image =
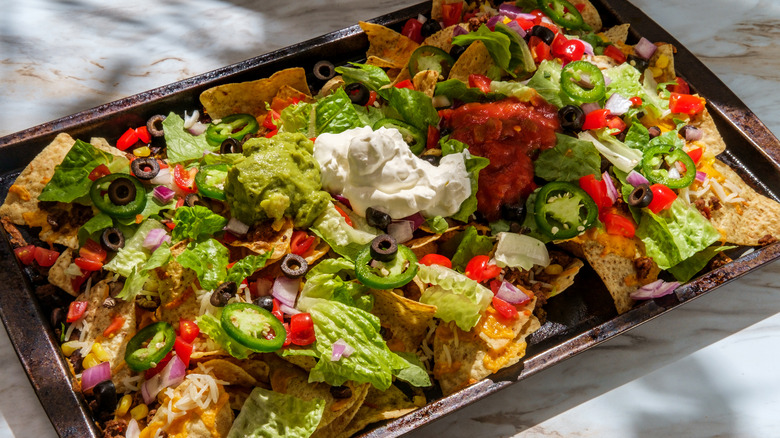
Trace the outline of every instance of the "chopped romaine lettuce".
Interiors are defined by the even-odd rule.
[[[203,332],[224,350],[237,359],[245,359],[253,352],[238,343],[223,330],[219,317],[206,314],[197,316],[196,322],[201,332]]]
[[[586,175],[599,174],[601,161],[599,153],[591,141],[584,141],[564,134],[556,133],[557,142],[554,148],[545,150],[540,154],[538,159],[534,162],[535,175],[548,181],[574,181]]]
[[[373,234],[369,232],[356,229],[348,225],[345,220],[331,203],[328,207],[313,224],[310,230],[327,243],[338,254],[351,260],[354,260],[359,252],[364,248],[366,244],[370,243],[377,234]]]
[[[437,111],[434,107],[431,99],[425,93],[405,88],[390,88],[388,92],[388,105],[397,112],[405,122],[421,130],[426,133],[429,125],[437,126],[439,122],[439,116]]]
[[[708,262],[720,252],[731,249],[736,248],[736,246],[711,246],[698,252],[692,256],[682,261],[668,270],[675,278],[679,282],[684,283],[688,281],[692,278],[707,265]]]
[[[463,222],[468,222],[470,217],[477,209],[477,200],[476,195],[478,188],[478,177],[481,170],[489,165],[489,159],[473,155],[468,152],[467,145],[459,141],[452,139],[443,139],[441,145],[442,155],[445,156],[454,153],[464,153],[464,161],[471,183],[471,195],[462,202],[458,212],[451,216],[454,219]]]
[[[437,306],[435,316],[445,321],[455,321],[459,328],[465,331],[471,330],[478,322],[482,314],[490,303],[493,295],[490,290],[464,275],[443,266],[437,265],[429,266],[418,264],[419,268],[417,275],[424,283],[432,284],[423,293],[419,301],[423,303]]]
[[[362,122],[349,97],[346,93],[343,88],[340,88],[330,95],[317,102],[315,109],[315,131],[316,135],[324,133],[340,133],[349,129],[363,126]]]
[[[162,123],[164,132],[168,161],[171,163],[176,163],[202,159],[205,151],[214,151],[218,149],[220,145],[212,146],[207,142],[205,134],[195,136],[186,131],[184,127],[184,120],[174,112],[170,112]]]
[[[598,138],[594,137],[590,131],[584,131],[579,134],[579,139],[582,140],[592,142],[598,151],[617,168],[628,173],[641,162],[643,156],[641,151],[627,146],[623,143],[607,132],[607,128],[603,128],[596,131]]]
[[[216,214],[206,207],[197,205],[192,207],[183,206],[176,209],[175,215],[173,219],[175,226],[172,232],[172,236],[175,241],[183,240],[187,238],[197,240],[210,236],[222,230],[227,224],[228,220],[222,216]]]
[[[493,90],[493,86],[497,81],[491,82],[491,90],[496,92],[485,93],[476,87],[470,87],[465,83],[458,79],[450,79],[437,83],[434,94],[437,96],[445,96],[451,100],[459,100],[465,103],[476,102],[482,102],[500,100],[507,96],[499,89]],[[503,82],[500,84],[513,84],[508,82]]]
[[[150,251],[142,247],[144,240],[150,231],[157,228],[162,229],[166,229],[161,223],[152,219],[148,219],[141,224],[132,236],[126,236],[124,247],[120,249],[112,260],[103,266],[106,270],[117,273],[125,277],[129,277],[133,269],[139,271],[150,255]]]
[[[379,67],[371,65],[351,62],[352,67],[342,66],[336,67],[335,71],[341,75],[347,85],[356,81],[361,83],[371,90],[376,91],[380,91],[381,87],[391,83],[389,78],[383,69]]]
[[[127,172],[127,159],[115,157],[81,140],[76,140],[74,144],[64,158],[61,164],[57,165],[51,179],[46,185],[38,197],[39,201],[73,202],[88,195],[92,182],[89,178],[90,172],[96,167],[102,164],[109,164],[116,160],[121,160],[125,165],[125,172]]]
[[[321,419],[325,406],[325,401],[320,399],[305,401],[293,396],[261,388],[256,386],[245,401],[228,434],[228,438],[274,438],[278,437],[297,438],[307,438],[313,434]]]
[[[489,236],[479,235],[475,226],[468,226],[461,234],[461,240],[452,258],[452,268],[459,271],[464,271],[467,264],[474,256],[481,255],[487,255],[492,251],[494,243],[494,239]]]
[[[176,261],[184,267],[191,269],[196,272],[200,284],[204,289],[211,290],[215,289],[220,283],[224,282],[227,276],[226,270],[229,260],[229,252],[223,245],[214,239],[208,239],[202,242],[193,242],[188,245],[186,250],[176,257]]]
[[[502,232],[497,235],[498,241],[495,252],[494,257],[499,266],[518,267],[529,271],[534,265],[545,266],[549,265],[550,261],[548,252],[544,243],[539,240],[529,236],[513,233]]]

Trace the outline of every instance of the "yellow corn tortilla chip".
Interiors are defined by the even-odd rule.
[[[318,429],[311,435],[311,438],[332,438],[336,437],[346,429],[362,406],[371,385],[365,384],[357,387],[358,394],[355,395],[355,400],[348,409],[342,412],[339,416],[326,426]]]
[[[203,366],[211,370],[210,373],[217,379],[227,382],[231,385],[235,385],[249,387],[253,387],[257,385],[257,380],[239,365],[223,359],[213,359],[203,363]]]
[[[380,391],[372,386],[368,387],[365,399],[355,415],[347,426],[341,433],[336,436],[339,438],[347,438],[360,431],[370,424],[381,421],[398,418],[419,408],[412,401],[408,399],[404,393],[394,385],[384,391]]]
[[[553,278],[550,282],[553,287],[552,291],[547,294],[548,298],[553,297],[561,293],[574,284],[574,278],[584,265],[584,264],[580,259],[574,258],[566,267],[565,265],[563,272]]]
[[[592,3],[588,0],[570,0],[570,3],[575,6],[584,5],[584,9],[580,12],[582,16],[584,22],[589,25],[594,32],[599,31],[602,27],[602,23],[601,18],[598,11]]]
[[[461,26],[461,24],[456,24],[451,26],[450,26],[443,29],[426,38],[421,45],[433,46],[443,50],[449,53],[452,47],[453,33],[456,27]],[[467,24],[461,27],[467,28]]]
[[[705,107],[705,110],[691,118],[690,123],[702,131],[702,138],[694,143],[704,147],[704,149],[708,154],[717,155],[725,151],[726,145],[723,139],[719,133],[712,117]]]
[[[439,383],[444,395],[448,395],[480,380],[502,369],[515,364],[525,355],[526,345],[525,338],[540,327],[540,323],[532,313],[536,302],[535,298],[518,310],[518,316],[509,322],[500,317],[491,305],[476,326],[470,332],[465,332],[452,323],[440,323],[434,336],[434,353],[435,359],[434,376]]]
[[[72,296],[77,296],[79,292],[74,290],[71,280],[73,277],[66,273],[66,270],[71,263],[73,258],[73,250],[70,248],[66,248],[60,255],[55,262],[50,268],[48,277],[49,283],[62,289]]]
[[[657,45],[657,49],[649,61],[650,66],[660,68],[662,74],[653,78],[659,83],[664,82],[674,81],[676,77],[674,65],[674,58],[675,48],[670,44],[662,44]],[[658,61],[662,59],[666,59],[663,63]]]
[[[454,64],[451,69],[448,79],[458,79],[464,82],[468,82],[468,76],[471,74],[478,74],[487,75],[489,68],[495,64],[485,45],[480,41],[476,41],[471,44],[467,48]]]
[[[370,61],[372,57],[378,63],[380,59],[385,62],[385,65],[372,64],[382,67],[391,68],[401,68],[405,66],[412,53],[419,45],[419,44],[399,33],[382,25],[365,22],[359,22],[360,26],[366,34],[370,44],[366,55]]]
[[[377,290],[373,291],[375,301],[372,313],[378,317],[382,326],[389,330],[390,336],[386,341],[389,348],[394,351],[415,352],[419,346],[428,330],[428,324],[433,318],[436,311],[436,306],[421,303],[403,297],[390,290]]]
[[[630,27],[630,23],[623,23],[625,24],[618,25],[604,31],[603,34],[610,42],[618,44],[625,44],[628,36],[628,32]]]
[[[417,73],[412,80],[415,90],[423,93],[432,98],[434,94],[435,89],[439,76],[439,72],[432,70],[425,70]]]
[[[204,91],[200,96],[200,101],[207,113],[214,119],[222,118],[232,114],[244,113],[253,115],[257,117],[264,116],[267,112],[265,104],[273,99],[284,85],[308,94],[309,89],[306,80],[305,70],[301,68],[291,68],[276,72],[271,77],[248,82],[236,83],[220,85]]]

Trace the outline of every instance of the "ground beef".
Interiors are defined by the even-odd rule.
[[[723,266],[731,262],[733,260],[723,252],[719,252],[709,263],[708,266],[710,270],[714,270]]]
[[[701,213],[706,219],[710,220],[711,218],[711,211],[709,207],[707,206],[707,202],[703,199],[699,198],[701,199],[696,199],[696,201],[694,201],[694,205]]]
[[[146,419],[146,423],[149,424],[151,423],[157,411],[157,409],[150,409],[148,412]]]
[[[637,272],[637,280],[646,279],[652,271],[655,266],[655,262],[649,257],[641,257],[634,260],[634,265]]]
[[[774,237],[774,236],[770,234],[766,234],[766,235],[762,237],[758,240],[758,244],[761,246],[765,246],[769,245],[778,241],[778,239]]]
[[[127,421],[120,419],[114,419],[107,421],[104,428],[102,438],[117,438],[124,437],[127,429]]]
[[[80,350],[75,350],[68,359],[71,363],[75,374],[79,374],[83,372],[84,369],[82,364],[83,360]]]
[[[722,205],[720,201],[717,197],[713,196],[710,199],[710,207],[712,211],[716,211],[720,209]]]
[[[474,32],[478,30],[481,25],[487,23],[488,19],[490,18],[486,15],[482,15],[482,16],[470,18],[468,22],[469,30],[470,32]]]

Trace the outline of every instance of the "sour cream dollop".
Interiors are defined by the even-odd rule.
[[[383,127],[373,131],[369,126],[348,130],[338,134],[320,134],[314,144],[314,158],[320,164],[323,189],[333,193],[339,193],[349,200],[354,211],[363,217],[367,208],[374,207],[386,212],[393,218],[403,218],[419,212],[427,217],[440,216],[444,217],[453,215],[458,211],[462,202],[471,195],[470,181],[462,152],[443,156],[438,167],[414,156],[397,129]]]

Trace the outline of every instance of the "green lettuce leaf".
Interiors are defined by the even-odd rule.
[[[172,236],[175,241],[179,241],[189,238],[195,240],[210,236],[222,230],[227,225],[228,219],[214,213],[209,209],[205,207],[197,205],[193,207],[182,206],[176,209],[173,220],[175,226],[172,232]]]
[[[672,267],[668,270],[675,278],[675,279],[681,283],[687,282],[706,266],[708,262],[720,252],[731,249],[736,248],[736,246],[711,246],[696,253],[696,254]]]
[[[305,401],[290,395],[255,387],[243,405],[238,415],[235,419],[228,434],[228,438],[274,438],[278,437],[295,438],[308,438],[314,433],[321,419],[325,406],[325,401],[320,399]]]
[[[598,151],[592,142],[584,141],[564,134],[556,133],[557,141],[555,147],[542,152],[534,163],[535,175],[548,181],[574,181],[583,176],[594,174],[599,175],[601,159]]]
[[[407,123],[421,130],[426,133],[429,125],[438,125],[439,121],[438,111],[434,108],[431,98],[421,92],[404,88],[390,88],[388,92],[388,103],[402,118]]]
[[[77,139],[74,144],[66,155],[62,162],[55,167],[55,171],[50,181],[46,184],[38,198],[39,201],[55,201],[69,203],[88,195],[92,182],[89,178],[90,172],[96,167],[102,164],[107,165],[113,161],[115,157],[94,147],[90,144]]]
[[[616,168],[612,168],[613,172],[616,177],[620,183],[620,189],[621,195],[624,201],[628,206],[628,208],[635,222],[639,223],[641,219],[642,209],[628,205],[628,198],[630,194],[634,188],[631,184],[627,182],[627,177],[628,173],[624,172]]]
[[[313,137],[316,133],[316,129],[313,123],[316,112],[312,110],[316,107],[313,104],[305,102],[300,102],[288,106],[283,109],[280,114],[280,118],[281,124],[279,130],[283,132],[299,132],[304,134],[308,137]]]
[[[643,156],[641,151],[627,146],[622,142],[607,132],[608,128],[602,128],[595,131],[588,131],[580,132],[578,136],[580,140],[591,142],[601,154],[617,168],[627,173],[634,169],[641,161]],[[597,137],[593,136],[592,132],[596,133]]]
[[[627,131],[624,143],[628,146],[632,148],[643,150],[648,147],[650,139],[648,130],[639,121],[634,121]]]
[[[245,279],[264,267],[268,259],[272,254],[271,250],[259,255],[249,255],[239,260],[232,266],[228,269],[227,274],[226,281],[233,281],[238,285]]]
[[[167,229],[159,222],[153,219],[149,219],[141,223],[141,224],[132,236],[125,235],[126,238],[124,247],[120,249],[112,260],[103,266],[106,270],[117,273],[125,277],[129,277],[134,268],[138,271],[148,259],[150,255],[150,251],[142,247],[144,240],[148,234],[152,229]]]
[[[694,208],[687,205],[679,198],[674,201],[669,209],[662,211],[657,215],[645,209],[636,232],[637,237],[639,237],[645,245],[647,254],[658,264],[659,268],[666,270],[693,256],[718,240],[720,235],[710,222]]]
[[[461,240],[452,258],[452,265],[453,269],[463,272],[467,264],[474,256],[481,255],[488,255],[493,249],[494,243],[492,237],[479,235],[475,226],[468,226],[461,234]]]
[[[136,266],[133,267],[131,273],[127,278],[124,284],[123,288],[116,297],[129,302],[135,299],[136,295],[142,291],[145,284],[150,277],[149,271],[167,264],[171,257],[170,245],[165,242],[153,252],[149,258],[140,268]]]
[[[211,290],[215,289],[220,283],[224,282],[227,276],[226,270],[229,260],[229,253],[226,247],[214,239],[208,239],[202,242],[191,242],[187,247],[175,260],[184,267],[191,269],[196,272],[199,282],[204,289]]]
[[[577,103],[563,92],[560,84],[560,80],[562,68],[556,61],[551,61],[545,60],[540,63],[535,74],[526,85],[536,90],[545,100],[559,108],[568,105],[574,105]]]
[[[380,92],[381,87],[391,83],[391,82],[385,71],[379,67],[360,63],[350,62],[351,67],[345,66],[336,67],[335,71],[341,75],[346,84],[357,82],[361,83],[371,90]],[[386,92],[382,89],[382,93]]]
[[[509,50],[511,55],[507,71],[511,76],[516,77],[516,73],[522,72],[526,72],[530,73],[536,70],[536,65],[526,42],[517,33],[501,22],[497,22],[494,28],[494,33],[501,33],[507,36],[510,41]]]
[[[489,165],[489,159],[468,153],[467,145],[457,140],[451,139],[442,139],[441,145],[442,157],[454,153],[465,153],[464,157],[464,161],[471,183],[471,193],[469,197],[463,201],[458,211],[450,217],[456,220],[463,222],[468,222],[470,217],[477,209],[477,200],[476,195],[478,188],[478,179],[480,171]]]
[[[433,232],[437,234],[441,234],[445,232],[449,227],[449,223],[448,225],[447,220],[440,216],[436,216],[431,218],[426,218],[425,225],[430,228]]]
[[[105,213],[99,213],[82,225],[78,232],[78,236],[80,245],[84,244],[88,238],[92,238],[92,240],[99,241],[99,232],[105,229],[113,226],[113,219]]]
[[[494,253],[494,257],[498,266],[520,267],[525,270],[531,270],[534,265],[544,266],[548,266],[550,262],[548,251],[544,243],[539,240],[527,235],[508,232],[502,232],[497,235],[498,242]]]
[[[351,101],[343,88],[339,88],[337,91],[319,101],[316,105],[315,112],[315,131],[317,135],[324,133],[340,133],[346,130],[362,126],[360,118]]]
[[[475,41],[482,41],[495,63],[505,71],[509,71],[513,53],[510,48],[512,41],[509,36],[501,32],[492,32],[487,26],[483,24],[476,31],[463,35],[454,36],[452,43],[455,45],[467,46]]]
[[[370,312],[373,307],[373,296],[370,292],[370,289],[355,279],[354,262],[345,258],[323,260],[307,273],[305,283],[300,295],[300,299],[309,298],[319,298],[335,301]]]
[[[238,359],[245,359],[253,352],[241,345],[226,333],[222,327],[219,318],[211,315],[206,314],[197,317],[196,322],[201,332],[205,333],[211,339],[232,356]]]
[[[491,302],[493,295],[490,290],[464,275],[443,266],[437,265],[429,266],[418,264],[419,268],[417,276],[425,283],[432,284],[423,293],[419,301],[423,303],[437,306],[435,316],[445,321],[455,321],[459,328],[465,331],[471,330],[478,322],[482,314]]]
[[[395,376],[399,379],[407,382],[413,386],[418,387],[428,387],[432,384],[429,376],[421,360],[415,353],[405,352],[397,352],[395,353],[409,364],[404,368],[396,372]]]
[[[491,90],[491,94],[496,94],[515,97],[524,102],[530,101],[532,97],[536,95],[537,91],[530,87],[519,82],[501,81],[492,81],[490,86]]]
[[[448,79],[437,83],[434,94],[436,96],[445,96],[451,100],[459,100],[465,103],[476,102],[489,102],[502,99],[507,96],[500,91],[496,92],[485,93],[476,87],[470,87],[462,81],[457,79]]]
[[[351,260],[354,260],[359,252],[379,234],[356,229],[348,225],[345,220],[332,204],[329,204],[325,211],[315,221],[310,229],[315,234],[322,239],[338,254]]]
[[[162,123],[163,127],[168,159],[169,163],[176,163],[199,159],[203,158],[204,151],[216,151],[220,146],[212,146],[208,144],[205,133],[195,137],[184,129],[184,120],[174,112],[170,112]]]
[[[233,165],[240,161],[244,160],[244,155],[240,153],[227,153],[225,154],[206,154],[203,158],[203,164],[206,165],[224,164]]]

